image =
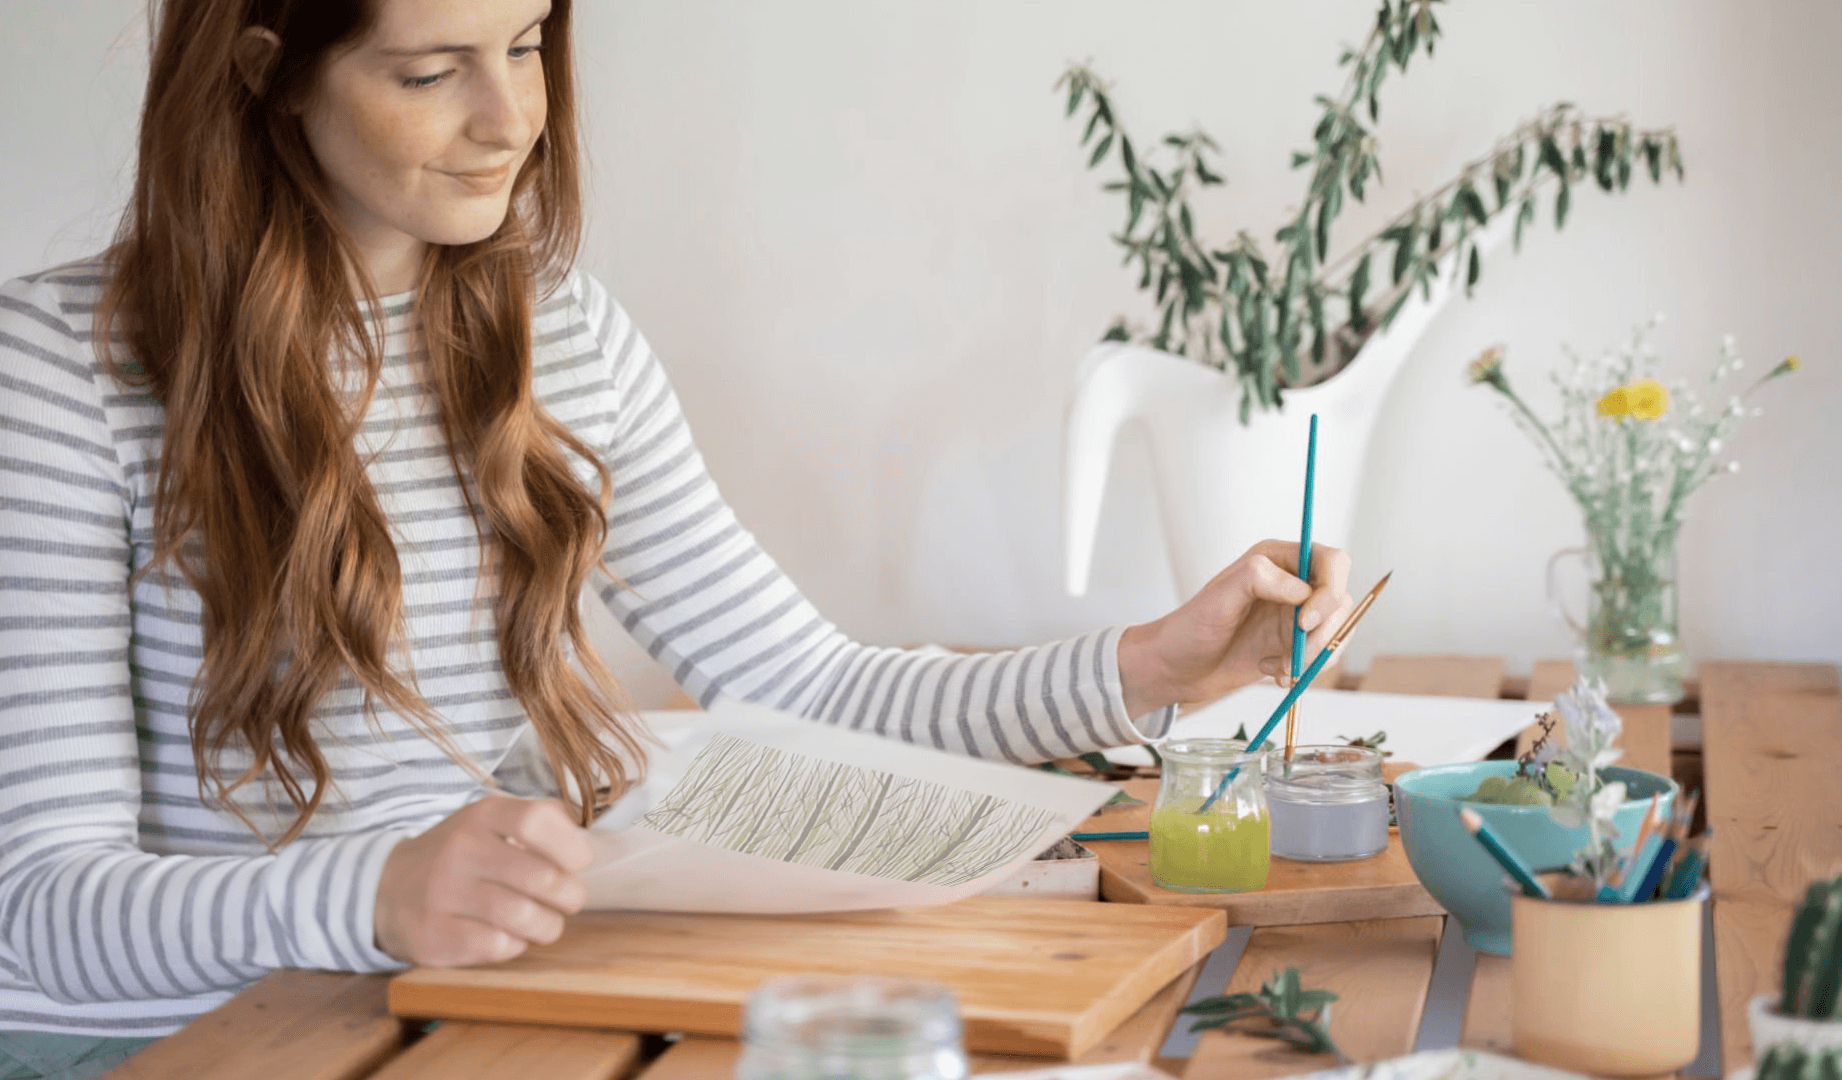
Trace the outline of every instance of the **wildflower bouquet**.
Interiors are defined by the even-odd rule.
[[[1604,679],[1613,700],[1624,702],[1670,702],[1681,697],[1680,681],[1686,665],[1676,640],[1675,547],[1687,497],[1718,473],[1737,471],[1738,463],[1722,455],[1743,418],[1758,414],[1745,401],[1763,383],[1800,369],[1798,358],[1790,356],[1736,395],[1723,386],[1743,365],[1730,336],[1723,341],[1718,362],[1700,393],[1680,381],[1666,386],[1655,378],[1659,359],[1648,342],[1661,317],[1637,329],[1627,346],[1590,358],[1568,349],[1570,364],[1552,377],[1562,402],[1559,418],[1544,422],[1510,385],[1501,346],[1488,349],[1468,366],[1469,382],[1497,390],[1583,512],[1593,592],[1583,633],[1585,673]]]

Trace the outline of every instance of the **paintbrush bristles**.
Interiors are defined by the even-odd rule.
[[[1392,570],[1379,580],[1356,606],[1351,613],[1338,628],[1326,646],[1329,651],[1339,648],[1363,617],[1392,577]]]

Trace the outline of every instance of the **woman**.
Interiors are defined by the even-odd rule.
[[[47,1074],[88,1053],[97,1062],[176,1029],[276,966],[368,971],[501,960],[555,936],[583,901],[584,827],[644,766],[641,730],[584,636],[575,603],[590,588],[700,701],[729,696],[966,754],[1029,762],[1162,735],[1174,703],[1207,699],[1280,670],[1294,604],[1321,641],[1347,606],[1345,556],[1328,548],[1313,557],[1315,589],[1294,577],[1295,545],[1261,544],[1163,620],[1000,655],[941,658],[854,644],[817,615],[735,520],[710,483],[658,361],[601,284],[571,268],[580,223],[568,0],[166,0],[159,11],[133,197],[108,254],[10,283],[0,293],[0,635],[0,1031],[0,1050]]]

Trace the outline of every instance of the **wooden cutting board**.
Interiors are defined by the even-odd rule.
[[[602,1027],[638,1031],[738,1035],[746,995],[768,977],[798,974],[869,974],[922,979],[948,985],[958,996],[969,1050],[1058,1057],[1076,1056],[1093,1046],[1179,974],[1198,962],[1225,939],[1226,919],[1221,911],[1068,901],[977,897],[944,906],[816,915],[726,915],[595,911],[572,918],[560,940],[505,963],[462,969],[415,969],[392,980],[388,1007],[397,1016]]]

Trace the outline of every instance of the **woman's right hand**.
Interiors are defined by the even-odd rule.
[[[582,910],[588,891],[579,874],[592,860],[586,834],[560,802],[491,795],[453,813],[425,833],[399,843],[383,866],[374,912],[374,933],[379,948],[400,960],[421,966],[450,967],[509,960],[534,943],[551,943],[561,935],[565,916]]]

